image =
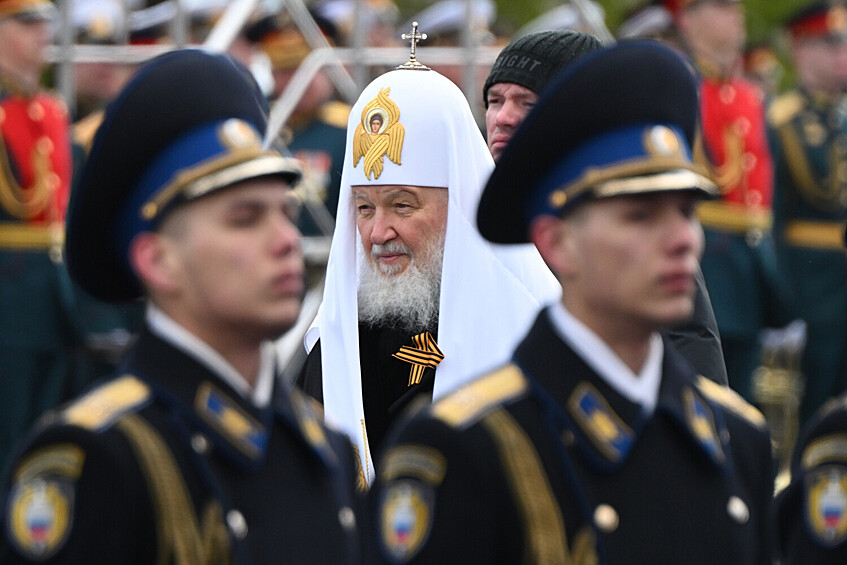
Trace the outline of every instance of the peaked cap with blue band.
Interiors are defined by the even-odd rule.
[[[88,292],[99,299],[118,302],[130,300],[143,295],[143,289],[130,268],[127,256],[130,243],[137,233],[153,230],[174,207],[219,189],[256,177],[278,176],[291,185],[300,179],[300,170],[297,161],[261,147],[266,125],[264,99],[248,71],[229,57],[196,50],[179,50],[157,57],[142,68],[107,109],[68,211],[66,247],[70,275]]]
[[[698,190],[714,195],[717,187],[693,161],[691,152],[698,129],[699,111],[697,83],[690,67],[676,52],[654,40],[624,43],[586,55],[552,80],[507,147],[487,183],[478,208],[477,224],[483,237],[495,243],[526,243],[532,218],[544,214],[562,216],[584,199],[669,190]]]

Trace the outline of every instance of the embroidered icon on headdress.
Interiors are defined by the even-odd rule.
[[[380,90],[379,94],[363,108],[361,122],[357,125],[353,139],[353,165],[355,169],[359,161],[364,156],[364,163],[363,170],[368,180],[379,178],[384,168],[383,157],[386,156],[393,162],[401,166],[401,155],[405,132],[404,126],[399,123],[399,109],[395,103],[388,98],[391,89],[387,87]]]

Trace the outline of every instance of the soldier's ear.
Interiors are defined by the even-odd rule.
[[[560,280],[570,272],[573,260],[568,239],[568,227],[566,222],[557,217],[549,215],[539,215],[530,224],[530,239],[535,245],[547,265]]]
[[[144,286],[152,294],[172,294],[178,291],[180,282],[178,263],[175,259],[175,251],[167,236],[156,232],[140,232],[131,242],[128,255],[132,268]]]

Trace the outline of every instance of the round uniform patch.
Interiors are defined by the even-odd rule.
[[[391,483],[383,493],[380,508],[380,536],[384,552],[394,563],[405,563],[418,552],[430,533],[434,502],[434,494],[432,488],[414,481],[402,480]]]
[[[16,484],[10,494],[7,509],[7,525],[9,538],[21,554],[35,560],[44,560],[53,555],[65,542],[71,529],[73,510],[73,487],[69,481],[40,478],[33,478]]]
[[[831,547],[838,545],[847,539],[847,471],[842,467],[830,465],[823,466],[808,474],[805,482],[806,494],[806,512],[807,522],[813,536],[822,546]]]

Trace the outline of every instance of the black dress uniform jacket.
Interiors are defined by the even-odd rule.
[[[513,563],[705,564],[771,564],[770,504],[772,489],[769,436],[761,415],[728,389],[695,374],[666,341],[656,413],[646,418],[641,408],[611,389],[554,331],[545,310],[516,352],[513,364],[472,383],[408,419],[388,443],[371,496],[377,509],[375,529],[384,561],[392,563]]]
[[[824,565],[847,563],[847,394],[843,394],[822,407],[805,429],[795,449],[791,470],[791,483],[778,495],[776,503],[779,539],[783,565],[808,564]]]
[[[359,552],[356,491],[357,459],[347,438],[323,428],[302,395],[277,385],[271,405],[261,410],[240,397],[226,382],[179,349],[144,331],[120,374],[62,410],[47,416],[18,453],[5,484],[4,519],[0,556],[3,563],[107,563],[111,564],[198,563],[357,563]]]

